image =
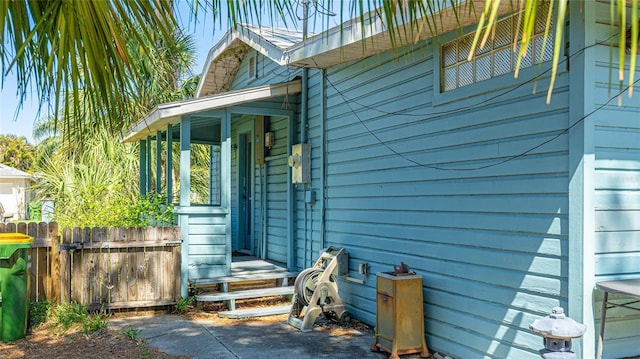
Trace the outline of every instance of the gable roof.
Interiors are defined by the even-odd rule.
[[[26,178],[31,179],[34,177],[33,176],[27,173],[12,167],[0,163],[0,179],[3,178]]]
[[[302,42],[302,31],[264,27],[242,24],[228,31],[223,37],[209,52],[195,97],[202,97],[227,91],[244,56],[250,49],[254,49],[279,65],[312,68],[325,68],[342,63],[363,58],[393,49],[387,26],[380,16],[378,11],[371,11],[364,16],[364,20],[357,18],[345,22],[319,34],[310,34],[306,40]],[[409,23],[397,31],[396,46],[411,44],[463,27],[477,23],[486,0],[462,0],[457,3],[457,12],[449,5],[433,9],[435,24],[431,18],[423,22]],[[498,9],[498,16],[514,11],[512,2],[501,2]],[[437,27],[432,32],[431,26]]]
[[[217,94],[228,90],[231,83],[244,56],[252,48],[267,57],[282,65],[282,57],[285,49],[302,40],[302,31],[240,24],[235,29],[229,30],[217,44],[210,49],[196,93],[196,98]]]

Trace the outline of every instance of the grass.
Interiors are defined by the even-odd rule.
[[[140,330],[135,329],[131,327],[129,327],[125,329],[124,328],[123,333],[124,335],[131,340],[136,341],[140,338],[139,337]]]
[[[180,314],[184,314],[185,313],[191,308],[192,308],[195,300],[195,297],[191,296],[184,298],[180,298],[182,299],[178,300],[175,306],[175,311]]]
[[[59,333],[63,333],[73,327],[80,327],[85,334],[90,334],[107,327],[108,323],[108,316],[103,313],[89,313],[86,307],[76,302],[59,304],[55,306],[50,306],[47,315],[46,325],[54,332]]]

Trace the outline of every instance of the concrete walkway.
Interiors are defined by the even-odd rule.
[[[190,320],[174,315],[161,315],[140,317],[111,319],[109,326],[115,330],[122,331],[130,327],[139,331],[139,338],[143,339],[151,346],[173,355],[188,355],[195,359],[268,358],[366,358],[378,359],[387,358],[384,354],[371,352],[370,347],[373,341],[373,333],[363,333],[354,329],[340,330],[333,333],[318,329],[308,333],[303,333],[287,324],[286,317],[281,321],[241,320],[220,322],[212,320]]]

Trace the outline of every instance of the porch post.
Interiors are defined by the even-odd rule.
[[[156,159],[155,163],[156,167],[156,185],[155,190],[156,194],[161,194],[162,190],[162,181],[161,183],[162,175],[161,156],[162,150],[162,146],[161,133],[159,130],[156,135],[156,149],[155,151]]]
[[[173,175],[172,146],[173,148],[172,142],[173,136],[172,125],[168,125],[166,131],[166,171],[165,175],[166,185],[166,189],[167,203],[169,204],[173,202]]]
[[[180,207],[186,207],[190,206],[190,148],[191,126],[191,120],[190,116],[183,116],[180,125],[180,198],[179,203]],[[181,254],[181,296],[185,299],[188,295],[189,265],[189,230],[188,215],[181,215],[180,224],[182,241]]]
[[[147,159],[146,150],[147,149],[146,142],[148,141],[143,139],[139,141],[139,181],[140,195],[145,195],[147,192],[147,186],[146,188],[147,180],[146,176],[147,172],[146,167],[147,167],[146,160]]]
[[[151,191],[152,187],[152,173],[151,168],[152,170],[151,159],[151,137],[148,137],[146,143],[146,167],[145,169],[147,173],[146,174],[146,192]]]
[[[226,248],[225,257],[225,267],[226,275],[231,275],[232,249],[231,220],[231,162],[231,112],[227,109],[224,114],[221,123],[221,206],[226,209],[227,213],[225,217],[225,244]]]

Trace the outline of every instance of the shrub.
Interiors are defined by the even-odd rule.
[[[52,331],[56,333],[61,334],[73,327],[80,326],[85,334],[89,334],[104,328],[108,325],[107,314],[101,313],[90,314],[86,307],[76,302],[70,303],[63,303],[50,307],[47,314],[47,324]]]
[[[30,202],[28,205],[28,215],[30,220],[35,221],[41,221],[42,217],[42,203],[40,202]]]
[[[46,321],[49,310],[50,312],[51,303],[47,301],[42,302],[31,302],[29,310],[29,324],[31,328],[33,328]]]
[[[175,309],[177,313],[183,314],[185,313],[193,306],[195,299],[193,296],[188,296],[190,297],[182,298],[177,301]]]

